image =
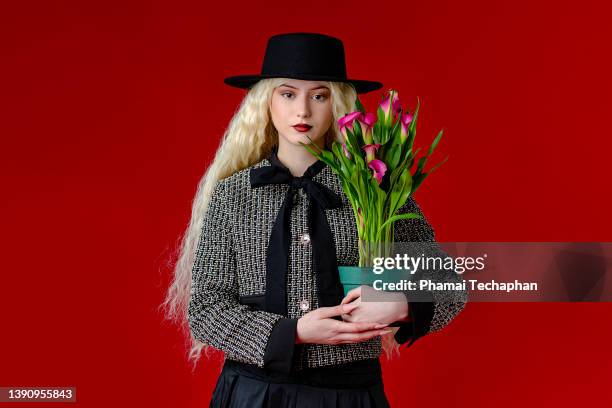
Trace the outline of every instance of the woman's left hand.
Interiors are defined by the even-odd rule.
[[[348,314],[342,314],[343,320],[349,322],[377,322],[381,324],[389,324],[398,321],[408,321],[408,305],[404,293],[394,292],[383,292],[366,285],[362,285],[349,291],[340,304],[346,304],[355,302],[359,305]],[[361,299],[365,297],[366,301]]]

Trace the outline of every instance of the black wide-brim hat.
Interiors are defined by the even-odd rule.
[[[379,82],[373,81],[347,78],[346,70],[344,46],[340,39],[319,33],[288,33],[275,35],[269,38],[260,74],[231,76],[224,79],[224,83],[237,88],[248,89],[261,79],[270,78],[290,78],[295,79],[328,81],[350,83],[355,87],[357,93],[365,93],[382,88],[383,84]]]

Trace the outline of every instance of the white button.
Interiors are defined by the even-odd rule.
[[[300,241],[302,244],[306,244],[310,243],[310,237],[308,233],[304,233],[304,234],[300,236]]]
[[[300,302],[300,308],[302,311],[306,311],[310,309],[309,301],[305,299]]]

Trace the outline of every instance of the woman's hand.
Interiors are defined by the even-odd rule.
[[[344,299],[342,300],[341,305],[354,305],[356,306],[352,311],[341,315],[344,321],[357,323],[362,322],[375,322],[383,324],[389,324],[398,321],[408,321],[408,305],[404,293],[379,291],[367,285],[363,285],[348,292]],[[368,299],[364,302],[362,298]]]
[[[374,322],[362,322],[356,323],[344,322],[330,318],[345,313],[350,313],[358,305],[352,304],[350,305],[341,305],[330,307],[321,307],[310,312],[298,319],[296,338],[296,344],[305,343],[328,344],[341,344],[361,342],[377,336],[387,334],[393,330],[382,329],[388,325]]]

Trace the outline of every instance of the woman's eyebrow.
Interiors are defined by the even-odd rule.
[[[314,90],[323,89],[329,90],[330,89],[325,86],[320,86],[316,87],[309,89],[310,91]],[[294,87],[290,85],[284,84],[279,85],[282,86],[294,89],[300,89],[295,87]]]

